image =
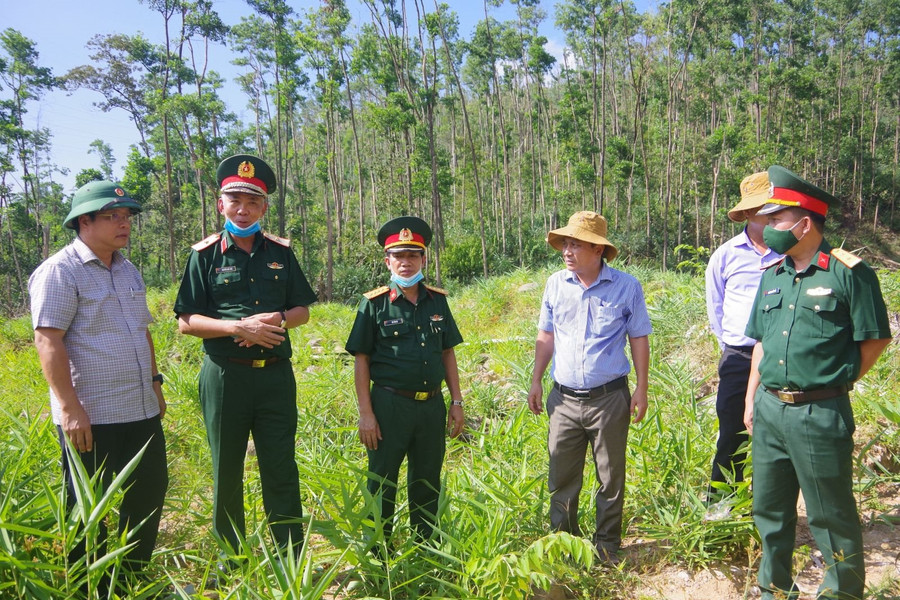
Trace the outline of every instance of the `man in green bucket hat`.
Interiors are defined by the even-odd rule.
[[[102,467],[104,486],[144,448],[143,456],[123,487],[125,491],[119,513],[119,538],[128,530],[134,545],[124,561],[127,569],[138,571],[150,560],[155,545],[168,481],[165,440],[161,423],[166,407],[152,339],[147,328],[152,319],[147,306],[145,285],[136,267],[120,253],[129,243],[132,216],[142,208],[120,185],[107,181],[93,181],[76,191],[64,225],[78,233],[74,241],[42,263],[30,277],[31,313],[39,359],[49,387],[51,410],[62,451],[62,467],[68,491],[66,502],[70,511],[75,505],[74,471],[66,441],[78,455],[90,476]],[[87,549],[83,542],[69,553],[69,564],[75,564],[90,551],[92,562],[104,554],[106,531],[101,529],[101,546]]]

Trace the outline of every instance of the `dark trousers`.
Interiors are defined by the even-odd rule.
[[[123,564],[131,570],[140,570],[150,559],[156,542],[168,481],[167,459],[164,435],[159,416],[148,419],[129,423],[98,425],[91,426],[94,443],[93,451],[79,454],[88,475],[93,476],[99,469],[103,469],[101,480],[105,491],[116,474],[121,471],[137,454],[146,443],[147,447],[138,465],[124,484],[125,493],[119,511],[118,535],[137,527],[133,535],[136,544],[128,554]],[[70,512],[75,506],[77,499],[73,480],[74,470],[69,458],[62,429],[57,427],[58,438],[62,449],[62,465],[67,491],[67,508]],[[105,553],[107,530],[101,523],[98,540],[100,547],[90,549],[100,557]],[[72,549],[68,561],[73,562],[84,556],[87,550],[84,541]]]
[[[802,404],[784,404],[761,387],[755,395],[753,442],[753,516],[760,535],[762,550],[758,579],[763,599],[795,598],[799,595],[792,576],[792,560],[798,516],[797,511],[798,492],[802,492],[806,504],[808,524],[825,562],[824,576],[816,597],[822,599],[860,600],[864,597],[865,573],[861,525],[853,492],[853,436],[855,425],[848,395]]]
[[[716,403],[716,408],[719,424],[719,430],[715,456],[713,461],[711,481],[726,483],[725,471],[732,473],[734,482],[744,481],[744,453],[738,454],[739,449],[748,439],[744,422],[745,398],[751,365],[752,347],[743,347],[725,346],[718,366],[719,382]],[[710,487],[710,496],[714,497],[722,492]]]
[[[368,451],[369,490],[380,502],[383,533],[386,538],[391,536],[399,473],[404,458],[408,460],[407,486],[411,525],[419,539],[430,539],[434,529],[441,486],[440,476],[445,452],[447,412],[442,393],[424,401],[419,401],[394,394],[378,386],[373,386],[371,393],[372,405],[382,436],[377,449]]]
[[[554,386],[547,399],[549,464],[548,485],[550,493],[550,519],[552,529],[580,535],[578,520],[579,495],[582,488],[587,447],[591,447],[598,486],[595,496],[595,530],[591,540],[599,550],[615,553],[621,545],[626,463],[626,450],[630,419],[631,392],[626,387],[590,398],[578,399],[565,395]]]
[[[290,360],[283,360],[262,368],[230,362],[226,358],[206,356],[200,374],[199,393],[213,464],[214,491],[213,504],[213,531],[236,551],[239,547],[236,531],[245,536],[243,472],[249,437],[253,436],[259,468],[264,508],[276,543],[285,549],[290,539],[296,552],[302,546],[303,532],[298,470],[295,456],[297,421],[296,386]]]

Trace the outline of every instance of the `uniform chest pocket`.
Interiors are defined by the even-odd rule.
[[[390,340],[407,341],[411,336],[409,335],[411,331],[410,325],[405,319],[390,319],[382,321],[379,325],[379,333],[381,337]]]
[[[783,298],[781,294],[773,294],[775,295],[764,296],[759,299],[758,310],[761,314],[760,320],[762,324],[763,332],[768,333],[774,329],[776,320],[779,316],[782,305]]]
[[[266,300],[280,305],[285,303],[286,299],[287,283],[287,277],[284,269],[277,269],[267,268],[260,276],[262,283],[262,291]]]
[[[232,272],[222,272],[213,274],[212,290],[217,304],[229,304],[238,302],[247,296],[246,289],[248,284],[239,271]]]
[[[804,295],[798,301],[801,312],[799,316],[803,319],[807,331],[814,337],[830,338],[850,323],[845,311],[840,310],[841,306],[836,297],[832,296],[814,296]]]

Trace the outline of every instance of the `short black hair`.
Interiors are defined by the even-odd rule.
[[[90,211],[92,212],[85,213],[76,217],[71,221],[72,227],[76,233],[76,235],[80,233],[80,225],[79,220],[81,216],[87,216],[92,222],[96,220],[99,211]]]

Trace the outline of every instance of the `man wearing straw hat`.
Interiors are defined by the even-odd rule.
[[[746,225],[740,233],[721,245],[712,255],[706,270],[706,303],[710,326],[717,339],[722,352],[718,367],[719,380],[716,403],[719,428],[716,451],[712,467],[711,483],[707,493],[707,501],[712,503],[727,495],[729,474],[732,482],[743,482],[744,460],[737,456],[739,449],[748,439],[743,421],[747,383],[750,373],[750,360],[755,341],[744,334],[745,329],[763,270],[782,258],[765,244],[762,234],[768,217],[755,214],[767,202],[769,195],[769,181],[767,173],[763,171],[748,176],[740,183],[741,201],[728,212],[729,220],[736,222],[746,221]]]
[[[796,531],[798,493],[803,491],[808,523],[826,565],[817,598],[862,599],[865,592],[865,572],[861,526],[853,490],[854,422],[849,394],[854,384],[872,367],[891,340],[888,316],[876,273],[858,257],[842,249],[832,248],[822,235],[827,211],[839,203],[835,197],[779,165],[768,169],[771,186],[769,201],[758,213],[769,217],[763,235],[768,246],[786,257],[763,274],[745,334],[756,340],[746,398],[745,424],[753,439],[753,514],[763,549],[757,578],[764,599],[800,597],[791,573]]]
[[[602,561],[616,565],[621,544],[625,475],[625,453],[630,419],[637,423],[644,417],[648,406],[649,335],[652,331],[641,286],[634,277],[612,268],[605,262],[617,256],[618,250],[607,238],[607,221],[595,212],[583,211],[573,214],[566,227],[549,232],[547,242],[562,253],[565,269],[552,274],[547,281],[542,300],[535,351],[535,365],[528,400],[530,410],[536,415],[543,411],[543,375],[552,358],[552,388],[547,398],[549,466],[548,484],[551,495],[550,517],[552,529],[579,535],[578,508],[587,444],[592,448],[598,485],[594,498],[596,505],[596,525],[592,540]],[[626,340],[630,344],[636,379],[634,393],[629,392],[627,376],[631,369],[625,350]]]

